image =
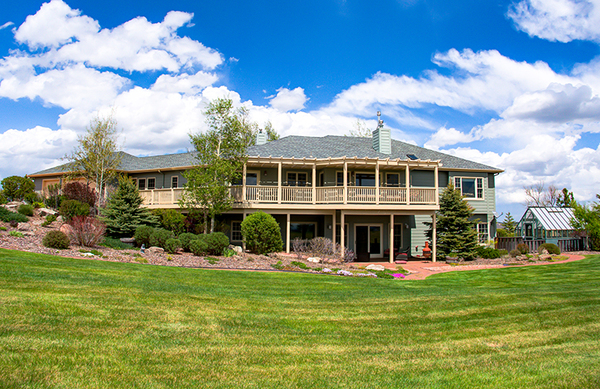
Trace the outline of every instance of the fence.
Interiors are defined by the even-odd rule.
[[[528,240],[524,240],[523,237],[497,237],[495,247],[498,249],[503,249],[509,251],[516,249],[517,245],[523,243],[529,247],[529,252],[537,251],[540,245],[546,243],[546,241],[542,239]],[[566,252],[579,251],[584,249],[583,239],[579,238],[571,238],[567,239],[562,239],[555,243],[560,248],[561,252]]]

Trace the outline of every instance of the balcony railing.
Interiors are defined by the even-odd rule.
[[[244,191],[242,186],[231,186],[230,191],[235,203],[278,204],[375,204],[422,205],[437,205],[436,188],[417,188],[365,187],[351,186],[347,187],[346,197],[344,194],[344,187],[298,187],[282,186],[280,192],[277,186],[259,186],[245,186],[245,200],[243,195]],[[176,205],[181,197],[184,188],[167,189],[143,190],[139,193],[144,200],[144,205],[150,206],[165,205]]]

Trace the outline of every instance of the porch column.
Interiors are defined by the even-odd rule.
[[[316,204],[316,163],[313,164],[312,173],[312,204]]]
[[[341,224],[340,236],[340,240],[341,256],[343,259],[345,250],[344,244],[345,238],[345,231],[344,227],[345,223],[345,217],[344,212],[345,211],[341,210],[340,224]]]
[[[246,202],[246,184],[247,166],[245,162],[243,166],[242,179],[242,202]]]
[[[347,192],[348,187],[347,176],[347,161],[344,161],[343,176],[343,189],[344,193],[343,194],[343,203],[346,204],[347,204]],[[342,215],[342,219],[343,221],[343,217]]]
[[[390,257],[389,259],[390,263],[393,263],[395,258],[394,257],[394,215],[393,212],[390,216],[390,234],[389,245]]]
[[[408,164],[406,165],[405,176],[406,196],[406,205],[410,205],[410,175],[409,166]]]
[[[290,253],[290,239],[291,221],[291,216],[288,212],[287,214],[286,233],[286,253]]]
[[[244,239],[242,239],[242,247],[245,252],[246,249],[246,243]],[[246,210],[243,210],[243,221],[244,221],[247,215]]]
[[[379,174],[379,161],[376,162],[375,171],[375,178],[376,196],[376,203],[378,206],[379,202],[379,194],[380,190],[379,189],[380,185]]]
[[[278,204],[281,204],[282,184],[282,165],[281,160],[278,164],[278,181],[277,194]]]
[[[437,164],[435,167],[434,174],[435,174],[434,178],[435,192],[435,204],[438,205],[439,205],[439,168]]]
[[[334,209],[332,217],[332,232],[333,252],[335,255],[336,243],[336,219],[336,212]]]
[[[432,216],[432,258],[433,262],[437,262],[437,240],[436,233],[437,235],[436,218],[436,213],[433,213]]]

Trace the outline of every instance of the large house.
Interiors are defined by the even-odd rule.
[[[258,133],[256,145],[249,148],[247,162],[243,169],[242,182],[231,186],[231,194],[235,200],[233,209],[220,217],[229,227],[228,235],[233,244],[242,242],[240,224],[247,214],[261,210],[274,216],[279,223],[286,251],[290,251],[291,241],[295,238],[309,239],[318,236],[333,239],[355,252],[359,260],[384,260],[384,254],[408,250],[410,254],[420,254],[425,244],[426,222],[435,222],[435,212],[439,210],[439,193],[450,183],[460,190],[475,211],[474,219],[481,243],[494,238],[496,229],[495,208],[495,176],[503,170],[391,139],[391,133],[381,123],[371,137],[326,136],[322,137],[289,136],[267,143],[265,134]],[[186,153],[144,157],[137,157],[124,153],[120,169],[136,180],[145,204],[148,208],[177,208],[186,180],[182,173],[196,164],[195,153]],[[61,183],[65,172],[64,165],[28,175],[35,180],[35,189],[43,193],[50,184]],[[431,244],[435,259],[435,240]]]

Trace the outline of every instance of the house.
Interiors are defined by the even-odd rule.
[[[244,167],[241,182],[231,186],[234,208],[221,216],[221,221],[229,226],[229,238],[234,243],[241,244],[240,224],[247,214],[261,210],[273,215],[281,227],[282,238],[289,253],[293,238],[309,239],[318,236],[332,239],[355,251],[360,261],[384,260],[384,251],[396,252],[400,249],[409,249],[411,254],[420,254],[425,242],[426,222],[435,221],[435,212],[439,210],[439,193],[451,182],[459,190],[475,210],[474,219],[481,243],[495,237],[495,176],[503,170],[392,139],[390,130],[385,128],[381,122],[371,138],[339,136],[310,137],[304,136],[289,136],[267,143],[265,134],[259,133],[256,144],[248,149],[248,160]],[[138,157],[123,153],[121,169],[136,180],[145,204],[148,208],[177,208],[186,180],[182,173],[196,164],[193,153]],[[49,184],[60,183],[65,172],[60,166],[28,175],[35,180],[36,191],[44,192]],[[435,240],[431,245],[435,259]]]

